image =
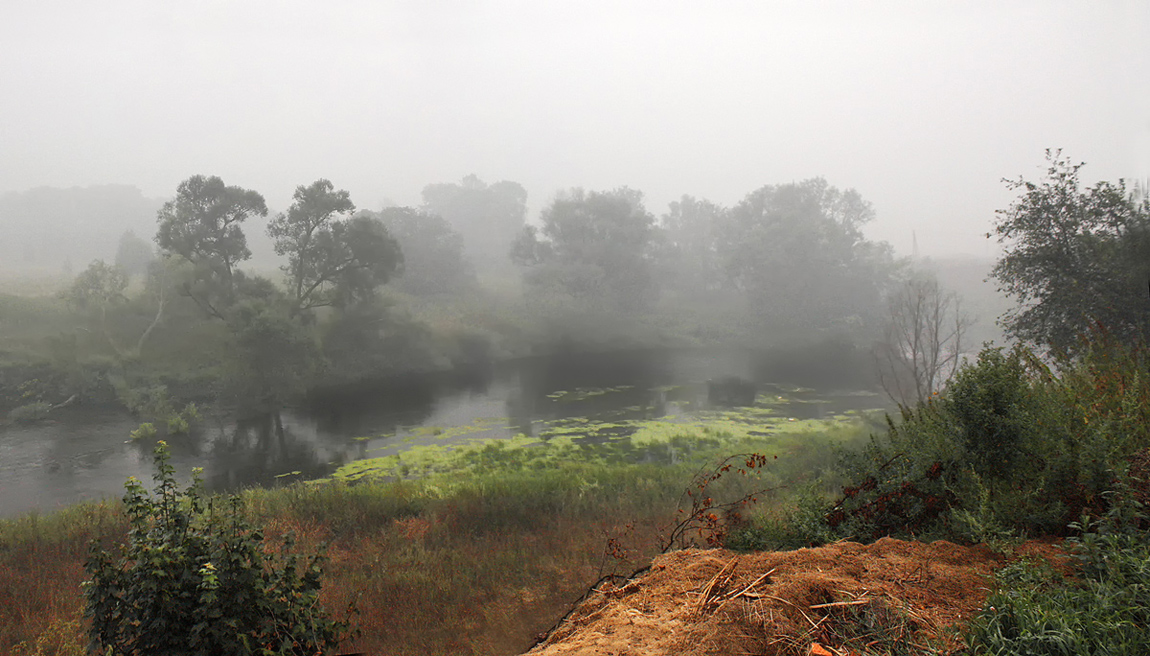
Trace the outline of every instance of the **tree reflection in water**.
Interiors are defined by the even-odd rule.
[[[206,470],[206,484],[212,491],[232,491],[242,487],[275,485],[282,482],[323,477],[334,468],[327,456],[318,451],[313,441],[296,436],[291,429],[284,425],[282,414],[278,411],[255,417],[239,420],[227,430],[223,431],[211,444]]]

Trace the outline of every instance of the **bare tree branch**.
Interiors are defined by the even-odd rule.
[[[880,382],[890,398],[900,405],[912,405],[923,402],[942,389],[961,364],[967,330],[974,321],[962,310],[960,297],[953,292],[944,290],[934,277],[920,273],[905,281],[889,298],[882,340],[876,353]]]

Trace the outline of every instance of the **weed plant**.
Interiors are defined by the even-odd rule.
[[[95,543],[84,566],[91,579],[84,584],[92,652],[116,654],[261,655],[317,654],[335,646],[346,626],[329,618],[318,604],[322,554],[301,559],[291,551],[291,537],[284,539],[284,555],[277,559],[265,550],[261,531],[248,523],[239,512],[239,498],[234,498],[225,510],[205,498],[197,475],[186,492],[177,488],[172,467],[168,463],[166,444],[160,441],[155,449],[155,497],[149,496],[139,482],[129,478],[124,503],[129,522],[129,541],[114,554]]]
[[[996,575],[999,588],[988,600],[982,612],[970,626],[967,642],[972,654],[1002,655],[1009,654],[1055,655],[1078,654],[1150,654],[1150,535],[1136,531],[1105,531],[1089,530],[1074,541],[1079,566],[1074,578],[1065,577],[1044,563],[1021,561],[1007,566]]]

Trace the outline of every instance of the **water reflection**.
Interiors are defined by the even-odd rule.
[[[205,481],[209,489],[217,491],[233,491],[246,486],[272,486],[289,478],[319,478],[329,473],[331,466],[326,455],[313,440],[296,434],[291,427],[285,426],[281,413],[270,413],[262,416],[238,421],[211,443]]]

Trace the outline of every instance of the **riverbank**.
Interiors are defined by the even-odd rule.
[[[596,306],[542,304],[524,299],[518,286],[505,283],[464,293],[417,297],[388,289],[378,323],[384,332],[361,344],[363,335],[349,334],[337,339],[326,333],[331,317],[322,312],[315,318],[323,339],[335,345],[299,374],[296,390],[278,401],[292,403],[310,394],[384,378],[433,373],[483,371],[507,361],[528,357],[667,349],[732,349],[765,354],[786,366],[770,380],[819,387],[869,388],[876,383],[868,336],[841,330],[796,334],[770,329],[766,318],[752,315],[735,298],[664,298],[647,309],[634,312]],[[154,413],[139,398],[160,388],[174,406],[219,404],[244,412],[261,412],[270,409],[237,370],[234,338],[222,321],[210,320],[185,298],[169,299],[165,316],[140,353],[124,353],[114,345],[132,342],[154,318],[154,310],[141,298],[117,308],[103,322],[68,305],[55,287],[34,288],[34,295],[0,293],[0,416],[28,405],[27,418],[42,418],[50,408],[76,396],[78,404],[119,405],[149,420]],[[345,338],[355,345],[354,353],[343,353],[337,345]]]
[[[145,418],[108,405],[78,404],[52,412],[46,420],[7,426],[0,437],[5,456],[0,483],[7,493],[0,501],[0,516],[120,494],[126,476],[148,477],[154,440],[167,439],[174,464],[181,472],[202,466],[209,491],[227,491],[255,485],[278,486],[297,480],[325,477],[342,464],[404,453],[417,458],[423,449],[452,448],[474,440],[567,439],[583,434],[582,441],[603,441],[654,430],[743,430],[750,424],[829,417],[851,410],[882,408],[885,399],[862,388],[814,387],[783,383],[796,354],[779,357],[737,349],[651,349],[593,353],[581,352],[531,356],[499,363],[490,368],[409,375],[324,389],[279,412],[237,418],[225,407],[203,404],[186,432],[128,438]],[[760,381],[757,403],[744,409],[711,407],[705,381],[729,376]],[[813,368],[794,377],[801,382],[818,381],[818,367]]]

